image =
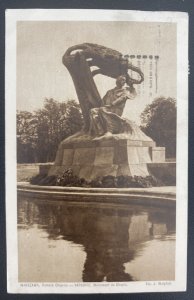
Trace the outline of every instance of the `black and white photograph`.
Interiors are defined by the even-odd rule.
[[[188,53],[188,17],[186,13],[172,12],[163,12],[83,10],[8,10],[6,17],[6,150],[7,177],[12,173],[12,180],[7,181],[6,217],[7,221],[8,291],[16,293],[114,293],[184,291],[186,287],[187,227],[187,157]]]

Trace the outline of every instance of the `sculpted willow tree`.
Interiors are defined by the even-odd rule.
[[[122,119],[118,118],[121,116],[127,99],[134,98],[135,90],[132,84],[140,84],[144,79],[142,71],[138,68],[129,63],[128,59],[119,52],[117,51],[100,45],[88,43],[82,44],[70,47],[63,56],[63,62],[69,71],[72,77],[78,97],[84,120],[84,133],[92,133],[97,136],[107,132],[107,122],[105,122],[105,116],[103,119],[102,108],[97,111],[92,110],[99,108],[106,107],[106,112],[112,113],[112,120],[116,119],[116,122],[121,123],[120,130],[113,131],[112,133],[122,133],[127,129],[122,126],[126,122]],[[112,95],[110,98],[110,91],[102,100],[101,98],[93,78],[98,74],[104,75],[116,79],[122,75],[127,85],[127,89],[123,89],[123,83],[117,81],[117,87],[112,91]],[[128,73],[128,69],[139,74],[140,79],[133,79]],[[120,103],[120,109],[119,113],[109,106],[118,106]],[[112,102],[120,97],[116,104]],[[90,70],[94,66],[98,68],[94,70]],[[97,126],[91,124],[95,122]],[[112,121],[109,117],[109,123]],[[101,126],[101,130],[97,129]]]

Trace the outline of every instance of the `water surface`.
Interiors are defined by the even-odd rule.
[[[131,205],[89,204],[66,203],[59,201],[45,201],[37,199],[30,200],[30,199],[23,198],[18,200],[18,228],[19,282],[83,282],[121,281],[168,280],[175,280],[175,209],[163,208],[155,208]]]

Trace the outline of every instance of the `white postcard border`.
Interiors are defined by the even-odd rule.
[[[6,225],[7,247],[7,272],[8,292],[11,293],[128,293],[151,292],[186,291],[187,255],[187,231],[188,165],[188,14],[180,12],[155,12],[104,10],[84,10],[72,10],[20,9],[15,10],[6,10],[6,83],[5,87],[6,107]],[[173,22],[177,24],[177,183],[176,238],[176,280],[167,282],[159,281],[137,282],[111,283],[52,283],[49,287],[49,283],[18,283],[18,274],[17,267],[18,263],[17,242],[17,204],[16,181],[16,25],[17,21],[39,21],[47,21],[76,21],[116,21],[163,22]]]

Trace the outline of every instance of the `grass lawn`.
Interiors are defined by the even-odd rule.
[[[37,175],[39,172],[39,164],[18,164],[17,167],[17,180],[18,182],[25,181],[29,181],[29,179],[33,176]]]

